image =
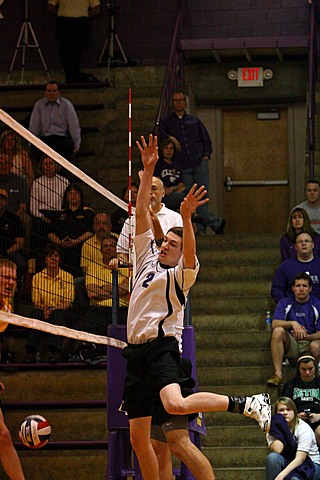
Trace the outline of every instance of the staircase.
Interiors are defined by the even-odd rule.
[[[278,389],[266,386],[266,380],[273,372],[270,350],[270,332],[266,330],[264,320],[267,309],[273,311],[274,305],[269,295],[272,280],[275,269],[279,263],[279,235],[232,235],[200,237],[197,242],[201,267],[198,280],[192,291],[192,300],[193,324],[196,330],[197,370],[200,390],[218,393],[244,396],[262,392],[269,392],[273,404],[278,396]],[[268,453],[264,434],[260,430],[256,422],[241,415],[222,412],[205,414],[207,434],[202,443],[204,453],[210,460],[218,480],[265,480],[265,459]],[[291,367],[286,367],[285,378],[292,376]]]

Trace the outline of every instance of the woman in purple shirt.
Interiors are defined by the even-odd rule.
[[[295,239],[298,233],[305,232],[309,233],[313,237],[314,243],[314,255],[316,256],[320,255],[320,234],[316,233],[311,226],[309,217],[307,213],[304,209],[300,207],[295,207],[290,213],[288,221],[286,234],[283,235],[280,240],[280,249],[282,260],[285,260],[291,258],[297,258],[297,253],[295,247]]]

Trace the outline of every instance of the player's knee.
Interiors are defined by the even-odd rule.
[[[178,437],[172,438],[169,440],[167,436],[167,439],[171,453],[177,457],[177,458],[182,459],[184,455],[188,448],[188,444],[191,443],[188,434],[187,437]]]
[[[285,329],[282,327],[275,327],[272,331],[272,341],[276,341],[282,339],[284,334],[286,333]]]
[[[165,410],[170,414],[173,415],[183,415],[185,412],[185,401],[183,397],[179,398],[181,399],[167,399],[163,402]]]

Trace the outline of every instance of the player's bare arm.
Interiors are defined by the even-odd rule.
[[[155,166],[158,160],[158,154],[157,137],[150,134],[147,145],[145,138],[141,135],[141,142],[137,141],[136,144],[140,152],[142,161],[144,167],[143,174],[141,177],[141,181],[137,196],[135,216],[136,214],[136,235],[141,234],[153,227],[152,226],[149,209],[150,201],[150,194],[152,183],[152,179]]]
[[[207,192],[203,186],[198,188],[195,183],[185,198],[182,202],[180,208],[180,213],[182,217],[183,223],[183,259],[185,268],[195,268],[196,246],[195,237],[191,217],[192,215],[199,206],[205,204],[210,200],[207,198],[203,198]]]

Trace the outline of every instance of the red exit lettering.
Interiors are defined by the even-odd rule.
[[[243,68],[242,71],[242,80],[245,81],[254,81],[259,79],[259,68],[257,67],[252,67],[250,68]]]

